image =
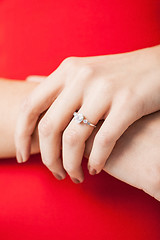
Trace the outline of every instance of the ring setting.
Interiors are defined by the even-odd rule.
[[[95,125],[91,123],[84,117],[82,113],[75,112],[73,113],[74,117],[73,119],[78,123],[81,123],[82,122],[89,125],[93,127],[97,127]]]

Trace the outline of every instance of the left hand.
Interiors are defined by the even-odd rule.
[[[57,69],[32,92],[25,100],[22,105],[15,136],[15,140],[17,151],[17,157],[19,162],[23,162],[27,160],[30,154],[31,135],[42,112],[47,111],[38,124],[40,147],[43,163],[55,174],[57,174],[64,178],[67,171],[74,182],[82,182],[84,178],[81,163],[85,147],[85,143],[91,134],[94,128],[85,124],[78,124],[72,120],[73,113],[77,110],[84,114],[85,118],[95,125],[97,124],[99,120],[105,120],[95,137],[89,159],[89,170],[91,174],[99,173],[103,168],[116,142],[126,129],[135,121],[145,115],[160,109],[160,99],[159,95],[160,89],[160,69],[159,71],[160,46],[127,53],[107,56],[89,57],[71,57],[64,60]],[[63,165],[60,159],[61,145],[63,153]]]
[[[103,169],[103,170],[111,175],[116,178],[126,183],[142,190],[159,201],[160,201],[160,149],[159,145],[160,139],[160,111],[150,114],[138,120],[128,128],[122,136],[118,140]],[[86,142],[86,146],[84,154],[87,159],[90,154],[95,136],[99,129],[103,123],[103,121],[99,121],[97,127]]]

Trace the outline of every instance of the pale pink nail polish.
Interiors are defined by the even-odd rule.
[[[97,171],[94,169],[90,168],[89,171],[90,174],[93,175],[97,174]]]
[[[77,184],[81,183],[79,180],[75,178],[71,178],[73,182]]]
[[[54,177],[59,180],[62,180],[63,178],[63,177],[56,173],[53,173]]]

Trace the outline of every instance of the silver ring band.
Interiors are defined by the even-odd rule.
[[[73,113],[74,117],[73,119],[78,123],[81,123],[82,122],[89,125],[93,127],[95,127],[97,126],[91,123],[86,119],[84,117],[82,113],[75,112]]]

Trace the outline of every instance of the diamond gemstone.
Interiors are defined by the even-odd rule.
[[[84,119],[83,122],[86,123],[88,122],[87,119]]]
[[[81,123],[82,122],[84,118],[82,113],[76,113],[75,111],[74,115],[74,119],[77,123]]]

